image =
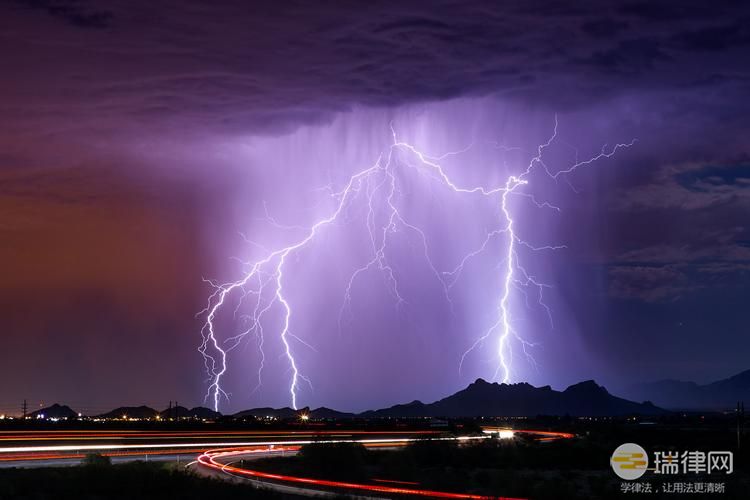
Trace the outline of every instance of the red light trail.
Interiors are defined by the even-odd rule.
[[[365,484],[283,475],[232,466],[226,459],[235,459],[255,453],[272,453],[284,451],[298,451],[298,446],[271,449],[255,447],[251,449],[236,448],[232,449],[208,450],[198,457],[198,463],[210,469],[259,481],[267,480],[318,487],[372,492],[438,498],[470,499],[487,500],[491,499],[502,500],[524,500],[519,498],[486,496],[463,493],[445,492],[411,488],[395,485],[415,486],[419,483],[381,479],[371,479],[376,483],[393,483],[394,486],[379,484]],[[497,434],[502,436],[502,432],[535,435],[540,442],[574,438],[573,434],[564,432],[527,430],[513,430],[497,427],[487,427],[483,429],[486,434]],[[415,439],[395,439],[393,440],[365,440],[357,441],[368,447],[389,447],[404,446]],[[490,438],[486,436],[467,436],[452,438],[436,438],[440,440],[451,440],[464,441]]]
[[[440,498],[487,500],[525,500],[525,499],[506,497],[496,497],[459,493],[446,492],[389,486],[353,483],[300,477],[269,473],[260,471],[240,468],[218,462],[215,458],[223,458],[247,454],[247,449],[238,451],[209,451],[200,456],[198,460],[201,465],[223,472],[258,479],[267,479],[290,483],[349,490],[367,491],[371,492]]]

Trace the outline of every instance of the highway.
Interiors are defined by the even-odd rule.
[[[344,494],[362,499],[390,498],[394,495],[483,500],[489,497],[460,493],[418,489],[418,484],[376,479],[367,484],[350,483],[305,477],[295,477],[239,467],[235,464],[258,458],[282,454],[295,454],[304,445],[318,442],[341,443],[359,443],[369,448],[396,448],[424,438],[465,442],[490,438],[494,436],[510,439],[519,434],[527,434],[542,442],[573,438],[573,434],[540,430],[514,430],[497,427],[484,427],[484,435],[448,437],[435,430],[388,431],[340,430],[292,431],[285,430],[263,431],[0,431],[0,467],[53,467],[77,465],[91,452],[110,457],[114,463],[139,460],[180,462],[202,474],[217,476],[234,481],[250,481],[256,486],[299,495],[336,497]]]
[[[255,431],[238,430],[216,431],[133,431],[129,430],[41,431],[0,431],[0,467],[19,467],[73,465],[80,463],[88,453],[96,453],[113,458],[113,462],[136,460],[159,460],[190,461],[208,449],[244,446],[277,446],[291,444],[300,445],[319,440],[364,438],[387,439],[436,435],[437,431],[425,430],[391,431],[355,430],[286,430]]]
[[[290,444],[282,447],[241,447],[230,449],[209,450],[199,456],[197,460],[188,465],[211,475],[222,475],[233,480],[247,480],[260,487],[298,495],[336,497],[343,494],[362,499],[392,498],[393,495],[438,498],[485,500],[492,498],[498,500],[523,500],[506,497],[488,497],[463,493],[426,490],[417,488],[418,484],[376,479],[367,484],[325,480],[307,477],[297,477],[238,467],[236,464],[281,453],[288,454],[297,452],[299,446]],[[431,439],[442,440],[468,441],[486,439],[494,435],[510,440],[517,434],[527,434],[542,442],[573,438],[574,434],[539,430],[511,430],[506,428],[486,427],[483,436],[442,437],[435,436]],[[364,438],[343,440],[333,439],[329,442],[357,442],[367,447],[382,447],[393,448],[405,445],[419,438],[372,439]]]
[[[66,467],[77,466],[82,464],[86,455],[81,455],[75,456],[67,454],[62,456],[43,457],[33,457],[29,458],[23,457],[0,461],[0,469],[11,468]],[[109,454],[112,463],[115,464],[138,461],[143,461],[184,463],[186,464],[194,460],[196,456],[195,452],[191,451],[188,453],[176,453],[172,452],[161,454],[149,453]]]
[[[273,490],[307,496],[339,497],[345,495],[360,499],[387,499],[396,496],[417,496],[433,498],[467,499],[478,500],[525,500],[516,498],[500,497],[488,497],[461,493],[426,490],[398,485],[385,485],[381,483],[400,483],[396,481],[379,480],[377,484],[363,484],[284,475],[237,467],[236,463],[281,453],[295,453],[300,447],[294,446],[281,449],[246,448],[210,450],[202,454],[193,465],[226,475],[234,479],[243,479],[253,482],[256,486]],[[415,439],[407,439],[392,440],[355,440],[367,447],[383,447],[392,448],[405,445]],[[464,441],[486,439],[490,436],[468,437],[436,438],[442,440],[455,440]],[[334,440],[330,442],[353,442],[350,440]]]

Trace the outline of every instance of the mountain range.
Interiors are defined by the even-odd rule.
[[[209,408],[203,407],[195,407],[191,409],[181,406],[174,406],[158,413],[163,418],[186,418],[209,419],[217,418],[222,416],[222,414]]]
[[[184,418],[213,419],[221,416],[222,414],[206,407],[197,407],[190,409],[180,406],[175,406],[164,410],[160,412],[148,406],[138,406],[136,407],[119,407],[103,414],[97,415],[94,418],[111,419],[118,419],[124,416],[131,418],[144,419],[153,418],[158,415],[163,418]],[[56,404],[29,413],[29,418],[76,418],[79,414],[73,410],[69,406]]]
[[[302,414],[308,415],[310,419],[340,419],[356,417],[357,415],[353,413],[342,412],[324,407],[313,409],[305,408],[298,410],[287,407],[276,409],[269,407],[263,407],[246,410],[236,413],[231,417],[238,418],[244,418],[249,417],[260,418],[271,417],[281,419],[286,419],[295,418]]]
[[[525,416],[548,415],[598,416],[650,415],[669,413],[649,403],[636,403],[612,395],[603,387],[590,380],[573,385],[562,391],[555,391],[549,386],[535,387],[527,383],[509,384],[490,383],[480,378],[461,391],[435,402],[427,404],[417,400],[383,409],[367,411],[357,414],[345,413],[323,407],[314,410],[304,409],[296,411],[288,407],[277,409],[267,407],[244,410],[232,416],[236,418],[248,417],[290,419],[305,414],[314,419],[365,418],[432,417]]]
[[[636,403],[612,395],[603,387],[590,380],[573,385],[562,391],[555,391],[549,386],[535,387],[527,383],[509,384],[490,383],[480,378],[463,390],[438,401],[428,404],[417,401],[384,409],[365,412],[357,416],[366,418],[381,417],[466,417],[489,416],[526,416],[549,415],[594,416],[657,415],[666,412],[650,403]]]
[[[188,417],[197,418],[205,418],[210,419],[220,417],[221,413],[215,411],[204,407],[197,407],[190,409],[180,406],[175,406],[164,410],[160,412],[147,406],[139,406],[137,407],[120,407],[101,415],[98,415],[98,418],[112,419],[119,418],[126,416],[130,418],[144,419],[153,418],[158,415],[163,418],[184,418]]]
[[[704,385],[693,382],[668,379],[655,382],[636,384],[625,388],[621,391],[626,397],[635,398],[640,400],[647,399],[662,407],[677,410],[706,410],[723,411],[735,409],[738,401],[745,401],[750,403],[750,369],[733,376]]]
[[[490,383],[480,378],[461,391],[432,403],[424,403],[418,400],[386,408],[358,413],[347,413],[324,407],[313,409],[272,408],[266,407],[249,409],[230,415],[235,418],[263,418],[294,419],[304,414],[314,419],[421,417],[533,416],[542,415],[600,416],[659,415],[674,409],[689,410],[732,410],[738,401],[750,401],[750,369],[732,377],[705,385],[675,380],[669,380],[633,385],[618,392],[626,397],[616,397],[592,380],[572,385],[562,391],[553,390],[550,386],[535,387],[527,383],[508,384]],[[151,418],[159,414],[162,418],[187,417],[210,419],[222,416],[219,412],[203,407],[188,409],[179,405],[159,412],[147,406],[134,407],[121,407],[98,416],[102,418],[120,418],[124,415],[134,418]],[[78,414],[67,406],[55,405],[31,413],[32,418],[43,413],[48,418],[72,418]]]

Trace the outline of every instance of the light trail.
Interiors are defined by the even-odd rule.
[[[10,453],[33,452],[80,451],[115,450],[147,449],[182,448],[199,448],[203,449],[227,447],[254,446],[301,445],[320,443],[358,443],[362,444],[377,443],[407,443],[420,440],[420,438],[384,438],[380,439],[363,439],[325,440],[297,440],[249,442],[166,443],[162,444],[127,444],[95,445],[71,445],[49,446],[15,447],[0,447],[0,454]],[[434,438],[438,440],[451,440],[462,441],[476,439],[486,439],[490,436],[483,436],[475,437],[464,436],[453,438]]]
[[[426,437],[393,437],[352,439],[340,439],[338,436],[382,434],[408,434],[412,436],[435,435],[437,431],[352,431],[348,432],[328,431],[329,439],[321,440],[319,435],[326,435],[325,431],[321,433],[309,434],[310,439],[290,439],[286,440],[197,442],[186,443],[182,442],[138,444],[85,444],[30,446],[12,446],[0,447],[0,462],[44,461],[49,460],[80,459],[90,452],[97,452],[107,456],[116,457],[139,456],[146,454],[161,455],[179,455],[191,453],[201,453],[208,449],[215,451],[242,450],[268,451],[270,447],[278,451],[293,451],[304,445],[318,443],[358,443],[368,447],[400,447],[416,441],[422,441]],[[483,436],[429,437],[427,439],[439,441],[455,441],[462,442],[489,439],[495,435],[502,439],[511,438],[518,434],[526,434],[536,437],[539,442],[573,438],[573,434],[560,432],[486,427]],[[290,438],[300,437],[297,432],[289,432]]]
[[[341,430],[315,430],[313,431],[239,431],[235,432],[223,431],[148,432],[130,431],[98,432],[90,433],[86,431],[67,431],[45,432],[14,431],[0,432],[0,441],[81,441],[104,440],[163,440],[164,438],[177,439],[216,438],[236,439],[254,437],[272,438],[277,437],[303,437],[325,435],[338,437],[360,435],[436,435],[439,431],[424,430],[404,431],[369,431],[353,430],[349,431]]]
[[[258,336],[261,361],[258,371],[258,388],[265,360],[263,319],[274,306],[281,308],[282,324],[278,332],[291,373],[289,389],[292,407],[297,410],[300,379],[312,385],[309,379],[303,375],[290,340],[310,345],[290,331],[293,307],[286,297],[284,287],[285,265],[289,256],[308,246],[322,230],[336,222],[344,211],[360,194],[364,195],[367,211],[364,227],[369,238],[371,257],[352,273],[344,290],[342,307],[339,313],[339,329],[342,324],[342,318],[350,303],[353,284],[362,274],[371,269],[377,269],[383,274],[389,291],[398,306],[407,303],[400,291],[398,279],[386,253],[390,236],[399,226],[418,236],[423,248],[423,257],[443,291],[446,301],[453,311],[450,290],[460,276],[467,261],[485,250],[490,239],[501,234],[507,235],[507,243],[502,256],[503,269],[496,321],[460,356],[459,373],[469,353],[496,334],[498,363],[494,377],[507,384],[511,379],[513,350],[510,345],[512,339],[517,341],[530,362],[535,363],[528,349],[535,346],[514,329],[510,303],[513,289],[519,289],[528,300],[525,288],[534,287],[538,303],[553,324],[551,310],[544,300],[544,290],[551,286],[536,279],[521,265],[517,249],[518,244],[534,252],[565,248],[561,245],[534,246],[519,237],[509,200],[512,195],[529,201],[536,207],[560,211],[557,207],[524,190],[531,183],[531,174],[536,171],[552,180],[568,175],[601,159],[610,158],[620,149],[632,146],[636,142],[620,143],[608,149],[604,146],[597,155],[553,172],[544,160],[544,153],[558,136],[558,122],[555,116],[553,133],[546,142],[538,146],[536,154],[520,172],[509,175],[505,181],[497,186],[464,186],[450,177],[439,161],[450,156],[460,155],[472,146],[433,158],[409,143],[399,140],[395,129],[391,129],[393,140],[387,151],[371,166],[351,176],[342,191],[330,193],[337,203],[331,213],[304,230],[305,235],[288,245],[266,253],[265,257],[245,264],[247,270],[239,280],[222,284],[208,281],[215,288],[201,314],[205,314],[205,322],[201,330],[202,340],[200,347],[209,381],[206,398],[212,400],[214,409],[218,410],[221,399],[230,397],[222,387],[222,380],[228,369],[227,355],[252,333]],[[502,214],[499,227],[487,232],[483,246],[466,254],[451,271],[439,271],[432,261],[425,232],[406,217],[397,206],[396,197],[399,191],[396,170],[402,167],[414,169],[455,194],[478,196],[494,199]],[[221,343],[217,338],[215,320],[231,294],[239,295],[235,314],[249,294],[256,297],[253,308],[245,317],[249,324],[249,328]],[[378,225],[378,207],[385,211],[382,224]],[[267,214],[268,221],[277,228],[280,224]],[[297,230],[301,226],[280,226]]]
[[[532,436],[537,436],[539,441],[557,440],[564,439],[571,439],[575,437],[575,434],[566,432],[554,431],[531,430],[525,429],[515,429],[504,427],[490,427],[482,427],[484,433],[492,435],[495,434],[502,439],[514,437],[517,434],[524,434]]]
[[[148,444],[114,444],[80,445],[32,446],[10,447],[0,447],[0,454],[30,452],[88,451],[109,450],[154,449],[177,448],[196,448],[207,449],[225,447],[258,446],[302,445],[318,443],[358,443],[362,444],[379,443],[406,443],[420,441],[425,438],[369,438],[367,439],[327,439],[268,441],[236,442],[172,443]],[[488,439],[491,435],[479,436],[439,437],[429,439],[440,441],[466,441]],[[526,433],[565,438],[572,437],[572,434],[551,432],[526,430],[513,430],[514,433]]]
[[[525,500],[517,498],[490,496],[419,489],[405,486],[417,484],[404,482],[373,479],[373,482],[381,484],[366,484],[284,475],[242,468],[231,465],[231,460],[236,460],[253,453],[257,453],[261,450],[208,450],[198,458],[198,463],[203,466],[229,475],[238,476],[260,481],[269,480],[294,485],[302,485],[320,488],[333,488],[335,493],[338,490],[350,490],[389,494],[439,498],[486,500]],[[465,441],[481,439],[485,437],[472,437],[466,436],[455,438],[443,438],[439,440],[452,440]],[[402,486],[391,486],[383,485],[384,482],[404,484]]]
[[[14,454],[0,455],[0,462],[18,462],[31,461],[40,462],[52,460],[65,460],[82,459],[86,457],[86,454],[73,452],[71,453],[60,453],[44,455],[32,453],[26,454]],[[200,448],[188,448],[190,449],[170,450],[157,450],[135,451],[111,451],[102,453],[102,455],[113,458],[122,457],[142,457],[145,455],[155,455],[159,456],[170,455],[191,455],[194,453],[200,453],[204,450]]]

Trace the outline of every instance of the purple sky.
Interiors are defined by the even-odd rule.
[[[15,412],[25,397],[34,405],[59,401],[92,413],[118,404],[200,404],[208,384],[199,352],[202,309],[211,290],[202,278],[224,282],[242,277],[242,264],[299,238],[300,229],[274,227],[264,210],[282,226],[309,226],[336,208],[327,188],[341,189],[351,175],[373,164],[391,143],[390,123],[401,137],[432,156],[473,147],[440,163],[461,184],[495,186],[524,168],[559,120],[558,136],[543,158],[553,172],[598,153],[602,145],[639,140],[631,147],[555,182],[535,176],[527,191],[561,208],[541,211],[522,198],[511,201],[519,235],[534,245],[567,245],[556,252],[519,252],[527,271],[554,288],[544,289],[555,327],[539,307],[526,308],[519,292],[512,298],[516,329],[535,346],[533,364],[514,346],[513,380],[559,388],[590,377],[613,389],[633,382],[671,377],[706,382],[749,368],[750,335],[750,154],[748,150],[750,11],[743,3],[667,2],[542,2],[527,6],[458,1],[316,6],[308,3],[176,2],[24,0],[0,5],[0,232],[1,288],[0,412]],[[301,370],[314,386],[300,385],[300,404],[358,410],[418,399],[430,401],[459,389],[477,377],[492,378],[498,363],[494,338],[471,353],[459,374],[460,355],[496,320],[505,240],[499,237],[467,267],[451,291],[453,313],[425,258],[420,237],[398,227],[388,254],[407,303],[396,308],[382,273],[368,271],[355,284],[344,328],[337,326],[348,276],[370,259],[362,199],[351,204],[343,219],[290,259],[283,278],[293,310],[291,331],[311,347],[292,341]],[[407,166],[403,157],[399,209],[424,231],[435,268],[449,271],[501,221],[497,203],[454,194]],[[289,366],[278,338],[278,309],[268,315],[264,385],[255,393],[259,356],[255,339],[231,351],[225,389],[233,394],[222,410],[288,405]],[[218,323],[222,340],[241,331],[230,310]]]

